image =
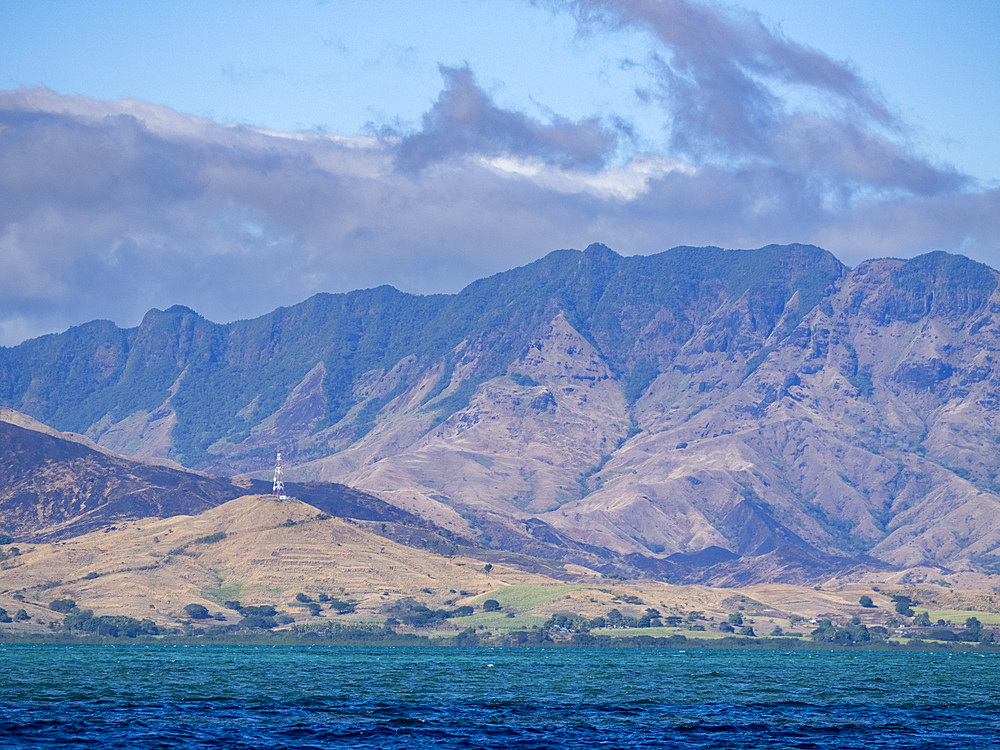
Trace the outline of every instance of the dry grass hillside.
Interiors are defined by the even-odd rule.
[[[1,605],[9,610],[25,607],[29,613],[50,620],[54,614],[29,602],[45,603],[67,597],[98,614],[118,614],[151,619],[161,624],[185,620],[184,605],[197,602],[235,622],[240,616],[221,606],[225,600],[237,600],[245,604],[273,604],[287,610],[299,591],[311,596],[322,593],[358,602],[356,617],[376,616],[385,601],[415,594],[435,604],[454,597],[460,590],[477,594],[515,583],[548,584],[556,581],[496,564],[487,575],[482,561],[438,555],[401,545],[369,532],[349,521],[327,517],[314,507],[293,499],[279,502],[269,496],[245,496],[196,515],[137,521],[52,544],[22,545],[21,554],[3,562]]]
[[[828,617],[844,621],[857,614],[868,624],[882,624],[893,613],[891,593],[908,592],[933,611],[1000,611],[1000,595],[993,596],[998,582],[991,576],[942,577],[930,570],[898,574],[888,579],[809,587],[765,583],[738,589],[672,585],[649,579],[629,580],[608,578],[581,566],[567,565],[563,581],[497,563],[488,569],[480,559],[442,555],[398,544],[365,529],[363,523],[331,518],[299,500],[278,501],[269,496],[246,496],[195,515],[137,521],[56,543],[0,548],[0,606],[12,613],[23,608],[32,619],[0,627],[25,631],[43,629],[64,616],[48,608],[53,599],[70,599],[99,615],[125,615],[174,627],[189,619],[183,607],[200,603],[217,617],[206,624],[237,623],[242,616],[222,604],[235,599],[246,605],[270,604],[291,615],[296,623],[384,621],[387,606],[409,596],[433,609],[472,605],[475,614],[446,621],[437,632],[457,631],[469,627],[498,631],[537,626],[553,615],[605,616],[612,609],[637,618],[648,608],[684,618],[683,630],[695,627],[710,636],[730,614],[741,613],[763,636],[775,629],[806,631],[809,619]],[[336,615],[328,608],[317,617],[295,598],[301,592],[315,601],[321,594],[357,604],[354,612]],[[871,595],[877,607],[865,610],[857,604],[862,593]],[[491,598],[502,604],[499,612],[483,612],[482,603]]]

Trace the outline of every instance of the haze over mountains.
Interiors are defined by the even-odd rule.
[[[659,577],[726,584],[765,580],[810,581],[833,572],[932,565],[954,570],[990,570],[1000,559],[1000,426],[997,422],[1000,332],[997,272],[960,256],[934,253],[909,260],[872,260],[850,269],[820,248],[796,245],[745,251],[681,247],[653,256],[622,257],[600,244],[583,251],[559,250],[530,265],[475,282],[459,294],[416,297],[385,287],[337,295],[321,295],[253,320],[217,325],[182,307],[150,311],[137,329],[96,321],[0,351],[0,403],[60,429],[81,433],[108,449],[142,458],[168,458],[193,469],[228,475],[268,471],[277,445],[285,445],[288,479],[336,481],[365,490],[469,543],[550,557],[625,562]]]

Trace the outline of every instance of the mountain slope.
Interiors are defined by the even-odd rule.
[[[62,539],[136,519],[200,513],[249,492],[267,492],[271,486],[262,481],[234,483],[228,479],[200,474],[156,462],[142,462],[126,459],[93,445],[84,436],[61,434],[16,412],[2,410],[0,420],[0,530],[20,541],[45,541]],[[419,519],[367,494],[339,485],[324,483],[290,483],[287,488],[330,515],[365,520],[421,525]]]
[[[195,468],[223,472],[265,472],[276,443],[285,444],[290,478],[348,482],[473,544],[557,558],[569,554],[679,580],[738,583],[756,580],[817,580],[836,571],[929,564],[957,570],[988,570],[1000,562],[1000,426],[996,418],[1000,397],[1000,299],[995,271],[962,257],[936,253],[909,260],[875,260],[850,270],[819,248],[797,245],[748,251],[680,247],[657,255],[624,258],[597,244],[584,251],[556,251],[535,263],[476,282],[458,294],[415,298],[386,287],[343,295],[322,295],[255,320],[217,326],[182,308],[150,312],[138,328],[123,331],[101,321],[0,351],[0,401],[131,455],[168,457]]]

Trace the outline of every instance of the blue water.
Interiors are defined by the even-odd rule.
[[[739,651],[444,649],[212,646],[0,646],[0,748],[49,747],[130,748],[652,748],[1000,748],[1000,655],[978,654]]]

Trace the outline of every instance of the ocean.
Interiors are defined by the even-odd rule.
[[[544,748],[1000,748],[1000,654],[910,652],[534,649],[151,645],[0,645],[0,748],[501,748],[505,750]]]

